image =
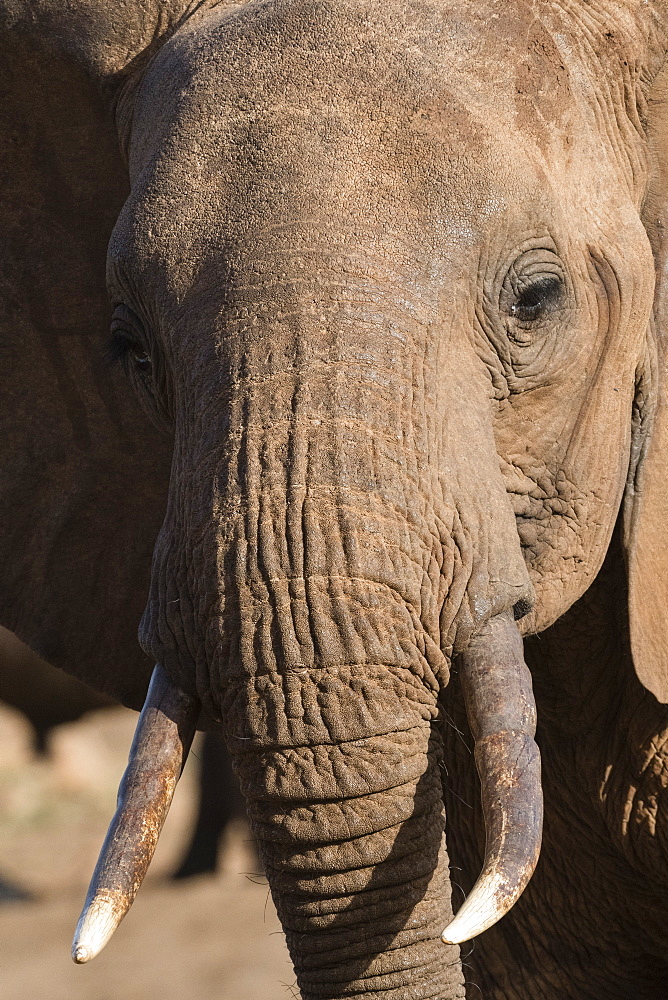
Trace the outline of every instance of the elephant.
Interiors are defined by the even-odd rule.
[[[46,753],[49,733],[57,725],[77,720],[87,713],[113,705],[113,701],[70,676],[49,666],[5,629],[0,629],[0,701],[20,710],[28,719],[32,727],[35,751],[41,754]]]
[[[238,773],[303,1000],[583,1000],[664,1000],[668,982],[668,440],[666,193],[668,189],[668,8],[663,0],[126,0],[0,0],[3,41],[2,368],[0,620],[47,660],[142,712],[118,802],[75,936],[73,959],[87,962],[106,943],[139,888],[195,729],[221,730]]]

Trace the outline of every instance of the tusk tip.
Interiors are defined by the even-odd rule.
[[[104,894],[100,893],[91,903],[86,905],[77,926],[71,952],[73,961],[77,964],[85,964],[97,956],[108,942],[129,908],[131,900],[121,894],[109,892]]]
[[[458,922],[454,920],[442,931],[441,939],[443,943],[451,945],[461,944],[475,936],[480,932],[476,929],[471,930],[470,928],[458,926]]]
[[[519,891],[511,895],[503,891],[505,887],[505,879],[499,873],[495,876],[485,873],[478,881],[452,921],[446,927],[440,936],[443,942],[449,944],[461,944],[479,935],[497,923],[511,907],[525,886],[520,884]]]
[[[75,964],[84,964],[94,957],[95,957],[92,951],[84,946],[80,945],[77,945],[72,947],[72,958]]]

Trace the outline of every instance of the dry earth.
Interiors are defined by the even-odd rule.
[[[234,830],[223,850],[220,874],[177,883],[167,880],[187,836],[194,803],[194,767],[186,768],[150,872],[131,911],[104,952],[88,966],[76,967],[69,957],[71,938],[99,848],[114,807],[116,789],[125,761],[137,715],[122,709],[105,710],[54,731],[49,760],[36,758],[31,750],[28,726],[19,714],[0,705],[0,879],[22,889],[30,898],[20,901],[0,901],[0,997],[4,1000],[234,1000],[291,1000],[298,995],[286,948],[264,878],[249,873],[254,864],[245,827]]]

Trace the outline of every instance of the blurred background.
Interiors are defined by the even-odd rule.
[[[138,715],[111,703],[41,661],[4,630],[0,628],[0,995],[3,1000],[192,1000],[277,1000],[298,997],[294,976],[265,879],[261,873],[238,794],[217,738],[198,736],[178,787],[152,866],[130,912],[102,954],[87,966],[75,967],[70,958],[71,939],[104,835],[114,811],[117,788],[126,760]],[[211,782],[210,774],[221,774],[220,782]]]

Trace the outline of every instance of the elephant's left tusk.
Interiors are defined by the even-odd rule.
[[[524,662],[521,635],[510,615],[500,615],[490,621],[460,658],[460,677],[470,726],[475,744],[475,760],[480,777],[482,802],[486,833],[486,849],[483,870],[466,900],[451,923],[445,928],[442,937],[445,942],[454,944],[466,941],[488,929],[509,911],[524,890],[537,864],[541,844],[543,811],[539,751],[534,741],[536,713],[530,674]]]
[[[199,700],[175,687],[159,663],[154,669],[144,706],[140,715],[130,753],[128,765],[119,787],[117,809],[104,842],[76,930],[72,947],[72,959],[82,965],[96,956],[107,943],[132,904],[152,858],[196,729],[200,706]]]

